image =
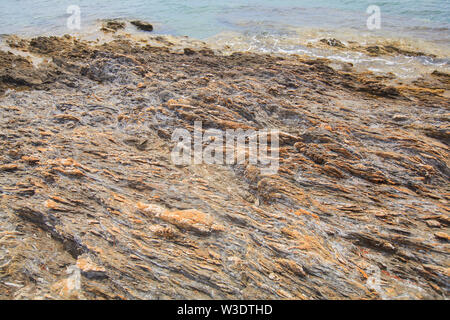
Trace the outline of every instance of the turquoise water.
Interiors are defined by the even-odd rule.
[[[81,10],[81,30],[88,28],[97,20],[111,18],[142,19],[155,23],[157,33],[188,36],[199,39],[205,39],[225,31],[278,34],[283,35],[287,29],[294,27],[319,28],[334,30],[343,28],[363,32],[367,31],[366,22],[368,15],[365,11],[369,5],[377,5],[381,8],[382,28],[373,33],[417,37],[443,43],[450,43],[450,0],[393,0],[385,1],[363,0],[255,0],[248,1],[186,0],[173,1],[163,0],[129,0],[125,1],[103,0],[0,0],[0,34],[25,34],[29,35],[53,33],[57,34],[70,33],[66,26],[68,15],[66,11],[69,5],[78,5]]]
[[[239,51],[248,51],[279,54],[297,54],[330,59],[339,63],[348,62],[359,68],[375,72],[391,72],[402,77],[411,77],[436,70],[450,72],[450,0],[387,0],[383,1],[365,0],[255,0],[245,1],[229,0],[225,1],[213,0],[126,0],[0,0],[0,34],[17,34],[23,36],[72,34],[91,40],[104,36],[98,30],[103,19],[141,19],[154,24],[154,33],[140,33],[133,27],[128,26],[125,32],[134,33],[143,37],[155,34],[162,34],[176,37],[185,36],[206,41],[210,46],[224,53]],[[377,57],[370,57],[361,52],[349,50],[333,50],[321,47],[320,38],[338,38],[346,45],[356,43],[364,46],[386,43],[418,52],[434,54],[435,58],[429,56],[411,57],[401,55]],[[369,15],[366,11],[370,5],[378,5],[381,11],[381,29],[369,30],[366,23]],[[70,5],[80,6],[81,30],[70,30],[67,26],[68,15],[67,10]]]

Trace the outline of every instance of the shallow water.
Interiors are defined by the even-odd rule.
[[[66,32],[66,20],[69,15],[65,12],[69,5],[77,5],[81,8],[82,29],[97,19],[114,18],[137,18],[151,21],[159,25],[159,31],[179,35],[186,35],[196,38],[206,38],[227,30],[276,33],[286,27],[315,27],[329,29],[351,28],[356,30],[367,31],[366,21],[368,16],[366,9],[373,4],[379,5],[382,13],[382,26],[381,33],[394,32],[404,35],[417,36],[438,41],[448,41],[450,37],[450,2],[446,0],[404,0],[384,1],[376,3],[372,0],[281,0],[277,1],[261,0],[242,1],[230,0],[221,2],[208,0],[171,1],[163,0],[135,0],[121,1],[99,0],[43,0],[39,1],[29,0],[1,0],[0,8],[1,33],[23,33]]]
[[[417,68],[428,67],[448,69],[450,53],[450,0],[404,0],[382,1],[375,3],[371,0],[281,0],[277,1],[261,0],[240,1],[234,0],[223,1],[201,0],[182,1],[144,0],[113,1],[107,0],[44,0],[40,1],[28,0],[1,0],[0,5],[0,34],[16,34],[28,36],[47,34],[85,34],[95,29],[100,20],[109,18],[140,19],[152,22],[155,26],[154,33],[182,36],[205,40],[214,46],[228,47],[234,51],[254,51],[272,53],[292,53],[334,58],[339,61],[345,61],[364,65],[366,57],[353,52],[327,52],[311,49],[315,42],[323,38],[332,37],[345,41],[356,41],[361,44],[382,43],[393,43],[413,50],[436,54],[439,59],[409,58],[389,58],[387,63],[369,58],[370,62],[367,67],[373,71],[381,70],[398,73],[415,73]],[[367,20],[370,15],[366,11],[371,4],[379,5],[381,12],[381,30],[368,30]],[[70,30],[67,26],[68,13],[67,8],[71,5],[79,5],[81,12],[81,30]]]

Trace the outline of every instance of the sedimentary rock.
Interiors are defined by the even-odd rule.
[[[159,299],[200,298],[275,299],[317,299],[446,298],[449,293],[449,110],[449,75],[438,73],[399,83],[390,77],[335,70],[327,60],[314,60],[292,56],[279,57],[242,52],[223,57],[204,47],[176,51],[164,45],[156,47],[122,38],[103,44],[90,43],[70,37],[41,37],[30,40],[15,40],[18,49],[41,58],[40,65],[12,53],[0,52],[0,297],[11,299]],[[204,130],[233,128],[276,129],[280,130],[279,169],[275,175],[262,175],[259,165],[249,163],[230,165],[176,165],[171,161],[172,133],[178,127],[192,132],[196,121],[202,121]]]

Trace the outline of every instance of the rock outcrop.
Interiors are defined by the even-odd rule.
[[[293,56],[277,57],[244,52],[221,57],[205,47],[176,52],[165,46],[157,47],[122,39],[103,44],[88,43],[68,36],[19,40],[15,49],[42,59],[36,66],[28,57],[0,51],[0,298],[13,299],[345,299],[442,299],[448,297],[449,291],[449,98],[448,75],[438,72],[401,84],[393,78],[332,69],[326,60],[310,60]],[[176,165],[171,162],[172,134],[177,127],[193,131],[195,121],[203,121],[203,130],[236,128],[275,129],[280,130],[279,169],[276,175],[262,175],[257,165]]]

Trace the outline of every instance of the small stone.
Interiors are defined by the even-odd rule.
[[[76,265],[80,270],[82,275],[90,279],[100,279],[107,278],[106,272],[105,268],[99,266],[92,262],[92,260],[88,257],[83,255],[78,258]]]
[[[269,279],[274,280],[278,280],[279,279],[277,275],[274,273],[270,273],[269,275]]]

